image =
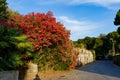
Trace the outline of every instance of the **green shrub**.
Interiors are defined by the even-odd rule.
[[[69,66],[66,62],[57,62],[55,65],[54,63],[55,67],[54,65],[54,70],[66,70],[70,67]]]
[[[0,42],[0,59],[1,57],[0,62],[3,64],[0,64],[0,70],[6,70],[17,69],[25,63],[25,61],[23,61],[24,56],[30,56],[31,54],[30,55],[31,50],[30,50],[32,46],[31,42],[29,42],[26,36],[22,34],[18,31],[18,28],[14,28],[0,27],[0,37],[1,35]]]

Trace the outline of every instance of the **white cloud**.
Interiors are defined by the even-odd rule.
[[[120,0],[73,0],[69,3],[76,4],[89,3],[94,3],[104,5],[104,4],[109,5],[120,3]]]
[[[52,0],[48,1],[50,0],[47,1],[39,0],[39,3],[37,0],[36,2],[41,5],[45,5],[56,4],[69,5],[77,5],[86,4],[90,4],[94,5],[101,6],[108,8],[112,9],[110,8],[116,8],[120,7],[120,0],[70,0],[72,1],[66,0]]]
[[[120,0],[73,0],[69,3],[72,5],[76,5],[85,4],[92,4],[102,6],[110,9],[114,8],[118,8],[118,5],[120,8]]]
[[[77,20],[71,19],[65,16],[62,16],[58,18],[65,26],[66,28],[67,29],[71,31],[71,38],[72,40],[76,40],[80,38],[82,38],[86,36],[89,36],[90,34],[94,34],[94,31],[99,28],[97,23],[91,22],[92,21],[81,20]]]
[[[117,8],[117,10],[120,6],[120,0],[70,0],[72,1],[66,0],[32,0],[29,2],[34,3],[40,5],[49,5],[47,6],[55,4],[57,5],[61,4],[59,5],[63,4],[61,5],[77,5],[86,4],[90,4],[94,5],[101,6],[111,9],[112,8]],[[8,0],[7,0],[8,4],[10,1],[11,3],[12,4],[13,3],[17,8],[16,4],[17,5],[21,4],[22,1],[23,4],[24,0],[19,0],[21,1],[16,2],[18,1],[16,0],[12,0],[13,1],[11,2],[11,0]],[[18,2],[20,2],[19,4]]]
[[[75,20],[71,20],[67,17],[66,16],[62,16],[58,18],[60,19],[67,23],[78,24],[79,24],[79,21]]]

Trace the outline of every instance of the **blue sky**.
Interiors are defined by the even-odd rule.
[[[113,23],[115,16],[118,10],[119,8],[120,10],[120,0],[7,0],[8,4],[9,7],[13,10],[17,11],[22,14],[26,14],[32,12],[38,12],[45,13],[49,11],[52,11],[57,20],[58,21],[62,22],[66,28],[67,29],[71,31],[71,34],[70,39],[73,40],[77,40],[86,37],[86,36],[95,37],[99,36],[101,34],[108,34],[108,33],[116,30],[117,28]]]

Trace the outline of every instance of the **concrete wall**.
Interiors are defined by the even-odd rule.
[[[21,68],[19,71],[19,80],[35,80],[36,76],[37,78],[38,70],[38,65],[36,64],[34,64],[31,62],[26,65],[27,66],[26,70],[25,68]]]
[[[28,70],[27,68],[26,73],[24,79],[25,80],[35,80],[35,78],[38,72],[38,68],[37,64],[30,63],[26,66],[28,66]]]
[[[2,71],[4,72],[0,72],[0,80],[18,80],[19,72],[17,71]]]

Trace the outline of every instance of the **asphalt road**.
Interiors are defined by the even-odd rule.
[[[78,67],[78,68],[66,73],[60,74],[54,74],[54,75],[47,78],[47,77],[41,80],[120,80],[120,67],[119,67],[115,65],[110,61],[104,60],[106,61],[97,61],[93,63],[88,64],[82,67]]]

